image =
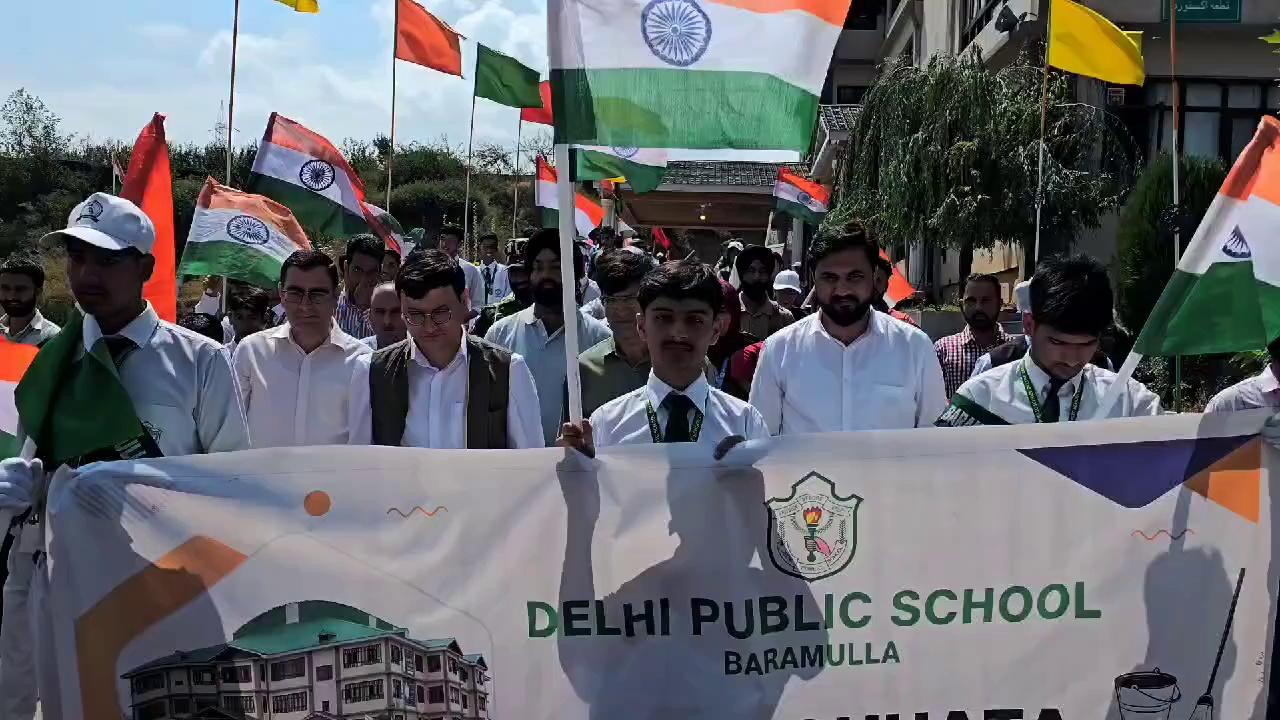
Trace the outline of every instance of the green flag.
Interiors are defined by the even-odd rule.
[[[539,88],[539,76],[538,72],[525,66],[515,59],[492,50],[481,44],[478,48],[477,62],[475,76],[475,95],[515,108],[542,108],[542,100]]]

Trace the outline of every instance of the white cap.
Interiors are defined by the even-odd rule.
[[[789,289],[797,292],[801,292],[799,273],[793,270],[781,270],[775,278],[773,288],[777,290]]]
[[[1031,280],[1025,280],[1015,285],[1014,291],[1015,303],[1020,313],[1027,313],[1031,312],[1030,290]]]
[[[737,240],[733,240],[726,245],[727,249],[735,249],[741,251],[745,248],[742,242]]]
[[[145,254],[151,255],[156,236],[155,227],[147,215],[136,205],[128,200],[102,192],[97,192],[75,207],[69,215],[67,228],[47,234],[40,240],[41,244],[65,241],[66,235],[110,251],[117,251],[134,248]]]

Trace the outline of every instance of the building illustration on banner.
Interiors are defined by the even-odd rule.
[[[454,638],[422,640],[410,637],[408,630],[349,606],[323,601],[304,601],[270,609],[242,626],[228,642],[210,647],[178,651],[135,667],[121,676],[129,685],[132,720],[272,718],[276,720],[452,720],[489,719],[489,675],[487,661],[479,654],[465,654]]]

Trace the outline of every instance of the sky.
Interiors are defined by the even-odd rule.
[[[8,2],[0,35],[0,95],[22,87],[40,97],[62,120],[63,131],[98,140],[132,140],[155,111],[165,114],[170,141],[207,142],[227,102],[234,0],[49,0],[45,2]],[[259,139],[273,110],[293,119],[339,144],[348,136],[366,140],[390,130],[392,30],[395,0],[320,0],[320,14],[300,14],[273,0],[241,0],[235,115],[235,141],[239,146]],[[481,42],[546,74],[546,0],[427,0],[423,5],[464,35],[462,79],[401,61],[397,68],[397,143],[444,141],[466,151],[476,41]],[[514,145],[519,111],[480,98],[476,105],[475,140]],[[699,152],[673,152],[672,158],[793,160],[795,153]],[[551,134],[544,126],[525,126],[526,133]]]

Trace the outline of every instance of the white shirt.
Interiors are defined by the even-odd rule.
[[[197,302],[193,310],[194,313],[206,314],[216,316],[220,315],[222,311],[221,302],[221,293],[215,293],[211,294],[205,291]]]
[[[327,340],[310,353],[305,353],[291,337],[289,323],[254,334],[240,341],[233,357],[254,448],[295,446],[349,444],[359,419],[359,408],[350,400],[359,357],[371,354],[369,347],[340,330],[335,322],[331,322],[331,332]]]
[[[593,280],[588,279],[584,285],[581,297],[581,304],[585,306],[597,300],[601,299],[602,293],[597,283]]]
[[[472,263],[458,256],[455,260],[464,271],[466,288],[469,294],[468,309],[483,307],[484,291],[484,282],[480,270]]]
[[[1035,416],[1019,370],[1025,364],[1030,382],[1039,394],[1037,398],[1042,409],[1050,388],[1050,378],[1028,355],[1019,361],[1005,364],[967,381],[955,392],[1011,424],[1030,424],[1035,422]],[[1084,369],[1059,389],[1059,421],[1068,421],[1076,390],[1084,383],[1077,420],[1093,420],[1100,400],[1117,377],[1116,373],[1088,364]],[[1138,381],[1131,379],[1106,418],[1115,418],[1160,415],[1161,409],[1159,397]]]
[[[562,416],[564,387],[567,375],[563,327],[548,335],[542,321],[535,317],[535,305],[500,320],[489,329],[485,339],[522,356],[533,376],[539,398],[545,446],[553,446],[558,435]],[[607,325],[579,311],[577,324],[579,350],[583,351],[610,337],[611,333]]]
[[[468,360],[469,349],[464,335],[460,350],[444,369],[435,369],[414,342],[410,342],[411,363],[408,367],[409,407],[401,446],[440,449],[465,449],[469,371]],[[523,358],[513,353],[510,364],[507,415],[508,448],[512,449],[543,448],[544,444],[538,397],[532,376]],[[353,443],[366,444],[372,441],[372,414],[368,388],[371,356],[361,358],[353,386],[352,402],[361,406],[360,422]]]
[[[1261,374],[1232,385],[1215,395],[1204,408],[1204,413],[1238,411],[1262,408],[1280,408],[1280,384],[1269,365]]]
[[[989,352],[979,358],[976,362],[970,377],[973,378],[991,369],[992,365],[992,358]],[[1107,365],[1105,369],[1111,370],[1115,369],[1110,366],[1110,360],[1107,358]],[[1025,336],[1028,346],[1028,353],[1030,346],[1030,336]]]
[[[507,265],[495,262],[479,268],[481,275],[480,306],[495,304],[510,294],[511,290],[509,285]],[[493,278],[487,294],[483,293],[485,286],[484,277],[487,273]]]
[[[821,313],[814,313],[774,333],[765,343],[751,388],[750,403],[758,408],[774,434],[785,434],[910,428],[930,425],[947,405],[941,368],[932,342],[923,331],[878,312],[870,311],[867,331],[848,346],[830,335],[821,323]]]
[[[670,413],[662,404],[668,394],[675,392],[688,396],[694,406],[687,419],[688,427],[692,430],[697,412],[703,412],[703,423],[696,442],[716,444],[730,436],[738,435],[750,440],[767,438],[771,435],[763,417],[757,409],[726,393],[710,387],[704,374],[683,391],[678,391],[662,381],[651,371],[646,385],[611,401],[597,409],[590,417],[595,447],[600,448],[612,445],[652,443],[653,439],[648,418],[648,406],[652,406],[657,417],[660,432],[665,434]]]
[[[149,302],[145,310],[117,334],[132,340],[138,348],[126,354],[118,369],[121,383],[132,401],[134,411],[166,457],[241,450],[250,448],[250,438],[232,370],[220,345],[203,335],[161,320]],[[86,315],[83,322],[83,350],[88,353],[104,335],[93,315]]]
[[[45,318],[37,309],[27,325],[20,333],[12,334],[9,329],[9,318],[7,314],[0,318],[0,329],[6,339],[14,343],[37,346],[52,338],[60,332],[61,327]]]
[[[588,303],[585,303],[582,307],[583,312],[599,320],[606,320],[607,318],[605,307],[602,298],[597,298]]]

